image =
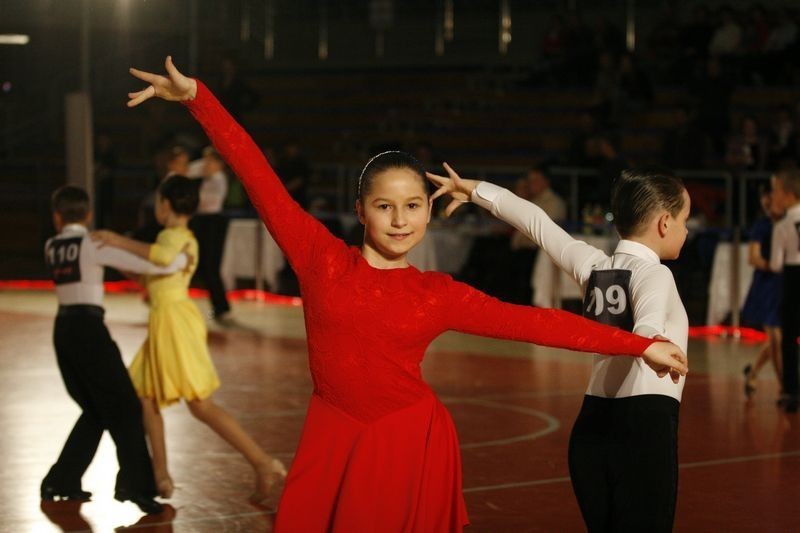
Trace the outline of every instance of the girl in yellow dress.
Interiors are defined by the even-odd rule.
[[[220,383],[206,345],[207,332],[204,319],[188,295],[189,283],[197,264],[196,260],[189,269],[169,275],[143,277],[143,283],[149,294],[151,307],[147,337],[128,370],[142,403],[145,428],[150,442],[155,477],[160,497],[170,498],[174,487],[167,466],[163,419],[161,409],[182,399],[186,401],[190,411],[196,418],[205,423],[244,456],[254,469],[256,476],[256,488],[251,500],[259,504],[268,497],[271,486],[287,474],[284,465],[264,452],[231,415],[213,401],[212,395]],[[122,248],[160,265],[168,265],[182,251],[197,259],[199,246],[187,223],[197,208],[199,199],[197,182],[181,175],[171,175],[161,183],[156,196],[155,213],[157,221],[165,226],[153,244],[132,240],[107,230],[95,231],[92,238],[106,245]]]

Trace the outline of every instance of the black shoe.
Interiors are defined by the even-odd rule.
[[[756,389],[751,380],[752,366],[749,364],[744,367],[743,372],[745,378],[744,387],[745,394],[748,398],[753,395]]]
[[[79,489],[67,490],[59,489],[47,484],[42,484],[40,490],[41,501],[65,501],[69,500],[74,501],[90,501],[93,493]]]
[[[138,506],[143,513],[150,514],[160,514],[163,510],[163,506],[151,497],[146,496],[129,492],[123,489],[117,489],[113,498],[121,502],[130,501]]]

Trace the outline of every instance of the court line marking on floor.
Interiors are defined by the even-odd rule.
[[[731,458],[683,463],[679,465],[679,469],[684,469],[732,464],[769,459],[776,459],[792,457],[800,457],[800,450],[748,456],[733,457]],[[567,476],[546,479],[482,486],[462,489],[464,493],[482,492],[507,489],[529,487],[567,482],[571,479]]]
[[[472,449],[493,446],[506,445],[523,441],[533,440],[554,432],[561,427],[560,421],[551,415],[542,411],[522,406],[513,405],[476,398],[468,398],[446,397],[441,399],[445,403],[463,403],[501,409],[524,414],[544,420],[546,424],[545,428],[531,433],[506,438],[460,444],[460,449]]]
[[[150,522],[139,524],[134,524],[130,526],[118,526],[115,531],[124,531],[134,529],[139,529],[148,528],[156,526],[172,525],[177,524],[186,524],[204,522],[221,521],[231,519],[252,517],[255,516],[267,516],[274,515],[276,511],[260,511],[244,513],[240,513],[229,515],[218,515],[211,517],[203,517],[184,519],[180,519],[157,522]],[[92,530],[85,530],[90,532]]]

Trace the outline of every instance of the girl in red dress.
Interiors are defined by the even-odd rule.
[[[275,532],[372,531],[406,532],[461,531],[468,521],[462,493],[460,454],[456,432],[449,413],[421,377],[420,366],[426,347],[441,333],[451,330],[576,350],[612,354],[640,354],[663,376],[671,371],[686,374],[685,357],[677,347],[607,327],[566,312],[506,304],[437,272],[421,272],[408,264],[407,253],[423,238],[432,208],[422,168],[412,157],[400,152],[385,152],[368,161],[360,179],[356,210],[365,230],[363,247],[349,247],[293,201],[255,143],[201,82],[181,75],[167,57],[167,77],[131,69],[133,75],[151,84],[145,90],[129,94],[131,108],[154,96],[185,104],[247,189],[249,197],[298,276],[303,297],[310,366],[314,387],[302,434],[279,505]]]

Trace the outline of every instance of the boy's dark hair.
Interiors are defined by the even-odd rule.
[[[82,188],[70,185],[65,185],[55,190],[51,197],[51,208],[54,213],[58,213],[64,223],[73,223],[84,222],[91,211],[88,193]]]
[[[800,169],[796,166],[786,166],[775,173],[775,179],[780,182],[784,192],[792,194],[797,198],[800,199]]]
[[[366,197],[370,192],[375,176],[389,169],[396,168],[401,169],[405,168],[410,170],[418,176],[424,187],[426,196],[429,196],[428,181],[425,177],[425,169],[419,161],[408,153],[400,151],[386,151],[376,155],[369,160],[362,171],[358,183],[357,198],[363,202]]]
[[[192,216],[196,211],[199,203],[199,188],[201,180],[194,180],[182,175],[175,174],[169,176],[162,181],[157,189],[160,196],[168,201],[172,209],[177,214]]]
[[[658,210],[663,209],[676,217],[684,205],[683,193],[685,187],[682,181],[667,169],[660,167],[643,167],[643,168],[624,170],[619,179],[615,182],[612,193],[612,211],[615,225],[621,237],[626,238],[640,233],[653,215]]]

